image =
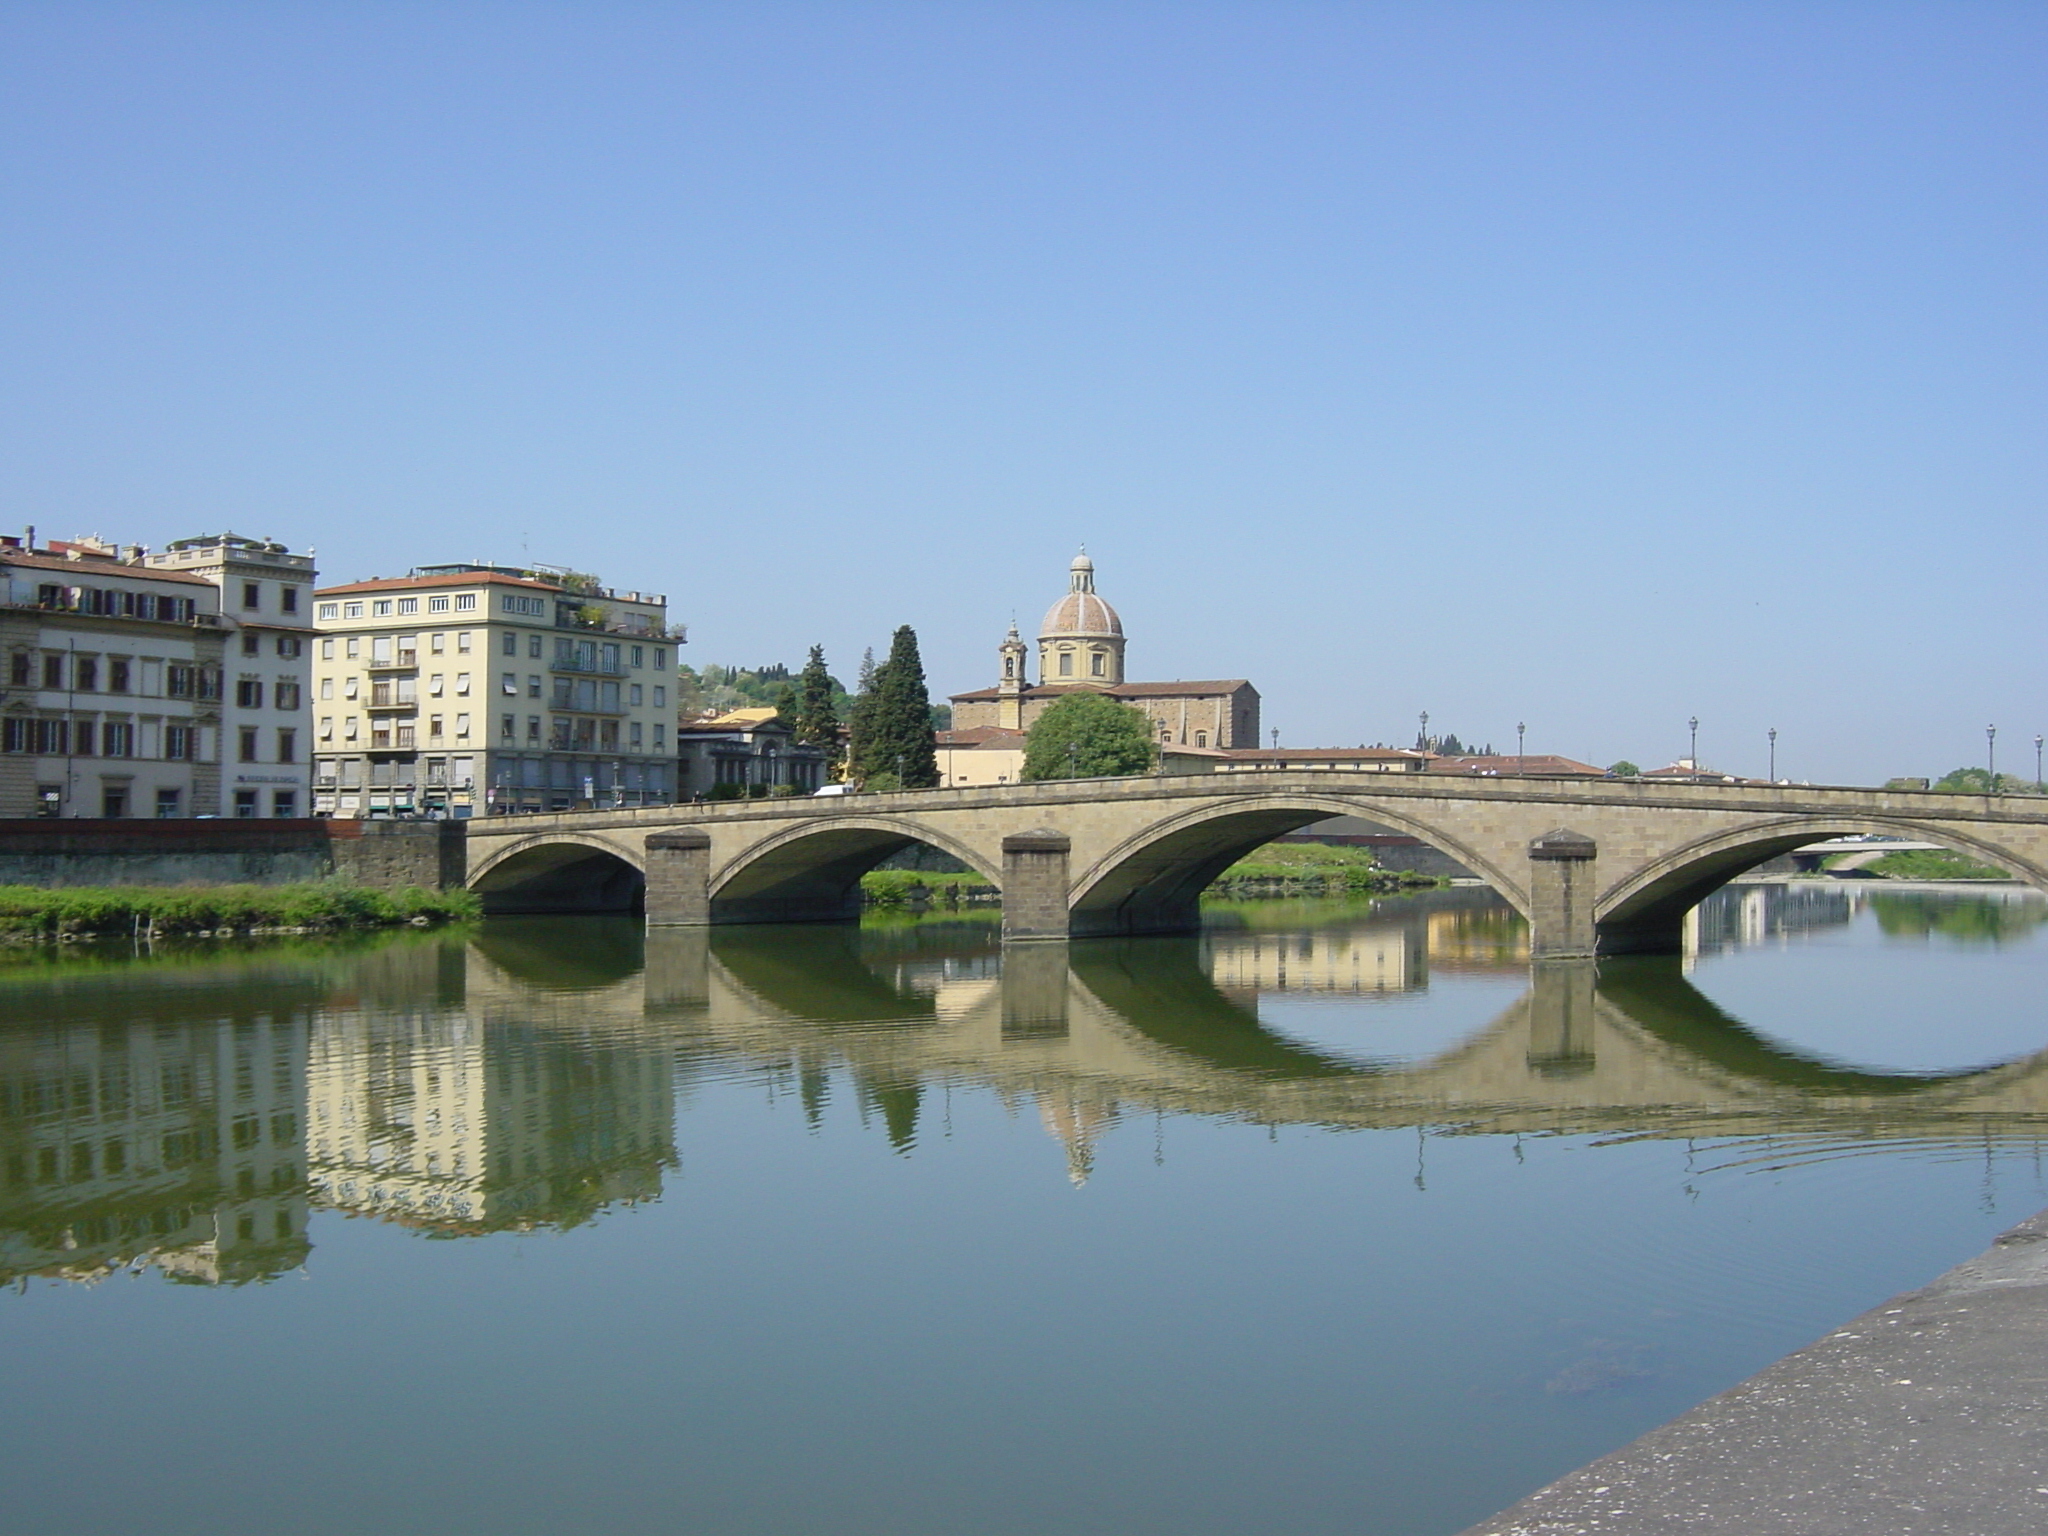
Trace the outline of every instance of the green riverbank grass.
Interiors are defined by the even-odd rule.
[[[272,886],[38,888],[0,885],[0,941],[29,942],[85,937],[239,933],[254,930],[336,931],[467,920],[481,915],[480,899],[468,891],[429,891],[415,887],[394,893],[328,882]]]

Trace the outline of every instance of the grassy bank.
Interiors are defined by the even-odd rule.
[[[1448,883],[1440,878],[1378,868],[1371,849],[1307,844],[1271,844],[1227,869],[1209,889],[1210,896],[1224,898],[1287,897],[1372,893],[1436,888]],[[977,872],[951,873],[901,870],[875,870],[861,877],[863,894],[869,908],[899,909],[921,898],[935,905],[994,903],[1000,899],[995,887]]]
[[[229,934],[265,930],[335,931],[466,920],[480,915],[480,900],[468,891],[429,891],[413,887],[395,893],[326,882],[275,886],[41,888],[0,885],[0,940],[22,942],[96,936]]]

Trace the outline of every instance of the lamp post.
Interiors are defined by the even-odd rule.
[[[1277,752],[1280,738],[1280,733],[1278,727],[1274,727],[1269,731],[1273,749]]]
[[[1769,743],[1769,777],[1774,784],[1777,778],[1775,771],[1775,747],[1778,734],[1777,728],[1773,727],[1766,731]]]
[[[1697,734],[1699,723],[1696,715],[1689,719],[1690,740],[1689,755],[1689,767],[1696,778],[1699,773],[1699,762],[1697,752]]]
[[[1521,776],[1525,772],[1524,750],[1526,723],[1518,721],[1517,728],[1517,775]]]
[[[2036,788],[2038,792],[2043,788],[2043,776],[2042,767],[2044,739],[2042,733],[2037,733],[2034,739],[2034,744],[2036,748],[2037,769]]]
[[[1418,741],[1418,748],[1424,751],[1428,750],[1427,726],[1429,718],[1428,712],[1424,710],[1420,712],[1420,729]]]
[[[1069,766],[1069,779],[1075,779],[1079,778],[1078,767],[1078,760],[1079,746],[1078,741],[1070,741],[1068,748]]]
[[[1988,792],[1996,795],[1998,782],[1995,766],[1995,750],[1996,726],[1992,724],[1986,726],[1987,742],[1987,756]]]

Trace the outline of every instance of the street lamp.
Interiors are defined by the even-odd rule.
[[[1069,766],[1069,779],[1075,779],[1079,778],[1078,767],[1078,760],[1079,746],[1078,741],[1070,741],[1068,748]]]
[[[1525,772],[1524,755],[1524,744],[1526,728],[1526,723],[1517,721],[1517,772],[1518,776]]]
[[[1773,727],[1766,732],[1769,742],[1769,778],[1775,784],[1777,777],[1775,771],[1775,747],[1778,734],[1777,728]]]
[[[1418,749],[1426,751],[1428,747],[1427,727],[1429,718],[1428,712],[1424,709],[1420,714],[1420,731],[1418,739]]]
[[[1279,729],[1276,726],[1270,729],[1270,735],[1273,749],[1277,752],[1280,735]]]
[[[1697,777],[1699,773],[1699,763],[1697,751],[1697,734],[1699,723],[1697,716],[1689,718],[1689,726],[1690,732],[1689,765],[1694,776]]]
[[[1998,782],[1995,767],[1995,750],[1996,726],[1992,724],[1986,726],[1987,742],[1987,770],[1989,779],[1988,792],[1996,795]]]
[[[2037,775],[2036,784],[2037,792],[2043,788],[2042,760],[2044,739],[2042,734],[2037,733],[2034,739],[2036,749],[2037,767]]]

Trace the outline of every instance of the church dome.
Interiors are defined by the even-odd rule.
[[[1070,590],[1048,610],[1042,623],[1040,639],[1122,639],[1123,633],[1120,619],[1113,607],[1094,593],[1094,563],[1083,550],[1070,565]]]

